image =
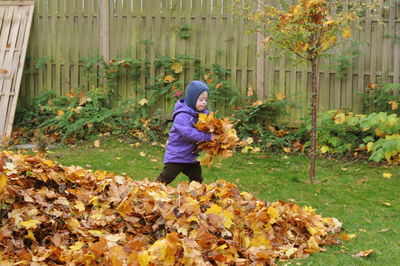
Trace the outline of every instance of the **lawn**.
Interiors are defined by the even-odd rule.
[[[292,201],[302,206],[311,206],[316,209],[318,213],[326,217],[336,217],[342,222],[347,233],[357,235],[349,241],[343,241],[341,246],[329,247],[327,252],[314,254],[307,259],[288,261],[281,264],[302,265],[400,265],[398,257],[400,249],[400,201],[400,172],[399,166],[377,166],[362,161],[350,162],[321,159],[317,160],[317,184],[308,184],[308,157],[301,155],[266,153],[250,154],[244,154],[238,153],[232,158],[223,160],[221,164],[210,168],[203,167],[204,182],[209,183],[219,179],[224,179],[238,185],[240,190],[253,193],[257,198],[270,202],[278,200]],[[164,150],[160,145],[142,144],[138,146],[121,140],[109,139],[103,139],[99,148],[95,148],[92,144],[73,146],[59,146],[50,150],[50,158],[66,165],[79,165],[85,168],[100,169],[111,171],[118,174],[124,174],[138,180],[146,178],[155,179],[162,169],[163,165],[162,161]],[[351,256],[368,249],[375,249],[368,257],[355,258]],[[187,181],[186,177],[181,175],[171,184],[175,187],[178,182]],[[384,173],[392,173],[392,178],[383,178]]]

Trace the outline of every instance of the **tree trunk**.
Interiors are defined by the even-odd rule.
[[[312,70],[312,88],[311,111],[311,139],[310,162],[310,182],[315,184],[315,162],[316,156],[317,134],[317,120],[318,102],[319,80],[319,60],[316,56],[311,60]]]

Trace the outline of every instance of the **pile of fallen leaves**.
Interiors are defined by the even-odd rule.
[[[199,118],[197,123],[194,125],[197,129],[203,132],[213,133],[219,136],[213,141],[200,143],[198,147],[199,150],[205,151],[205,155],[200,159],[200,165],[206,165],[210,166],[213,164],[216,157],[223,158],[227,158],[232,157],[236,147],[241,145],[235,129],[233,123],[227,118],[221,119],[214,117],[213,111],[209,115],[205,114],[199,114]]]
[[[86,170],[79,167],[64,167],[57,163],[38,156],[28,156],[0,151],[0,261],[27,265],[33,262],[49,265],[69,263],[95,265],[100,264],[117,265],[212,265],[233,264],[237,265],[274,264],[277,259],[299,258],[325,249],[322,245],[338,243],[330,233],[339,231],[342,225],[334,218],[323,218],[310,207],[303,208],[295,204],[281,201],[270,203],[258,200],[246,192],[239,192],[236,186],[225,181],[219,181],[211,184],[183,183],[176,188],[153,182],[131,180],[108,172]]]

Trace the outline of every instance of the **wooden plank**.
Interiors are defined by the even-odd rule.
[[[62,31],[62,9],[63,5],[60,3],[64,1],[62,0],[57,0],[57,9],[55,10],[53,22],[54,22],[54,26],[53,24],[55,34],[54,35],[55,50],[54,51],[55,70],[54,79],[54,86],[53,90],[56,94],[57,95],[62,95],[61,69],[62,59],[61,42],[62,44],[62,34],[60,34]]]
[[[34,5],[36,3],[33,1],[1,1],[0,4],[0,6],[30,6]]]
[[[9,80],[12,79],[13,69],[13,65],[10,64],[10,51],[6,48],[9,46],[15,46],[15,43],[12,43],[12,37],[14,26],[13,19],[15,15],[17,9],[15,6],[8,7],[5,12],[6,12],[4,19],[3,26],[1,33],[0,46],[0,68],[5,69],[8,73],[0,74],[0,90],[1,94],[0,103],[0,137],[7,136],[6,128],[8,115],[7,112],[9,104],[10,94],[11,90]]]
[[[52,57],[53,60],[54,59],[53,54],[54,56],[54,45],[55,41],[54,22],[56,3],[55,1],[48,1],[47,7],[45,11],[44,20],[47,25],[47,40],[46,44],[47,48],[47,55],[45,56]],[[53,62],[51,61],[46,63],[46,75],[45,86],[44,86],[46,90],[53,90],[53,86],[52,79],[53,77],[52,72],[52,68]]]
[[[264,45],[262,41],[263,41],[264,37],[261,33],[257,32],[256,36],[257,40],[257,44],[256,55],[257,56],[256,63],[256,85],[257,97],[261,99],[265,99],[265,92],[264,88],[265,80],[265,74],[264,76],[265,70],[265,62]],[[257,0],[258,5],[258,9],[261,10],[262,7],[261,0]]]
[[[18,55],[15,59],[14,64],[18,67],[14,77],[14,83],[13,81],[14,86],[12,89],[13,99],[9,108],[9,115],[8,120],[6,126],[6,136],[11,136],[12,128],[14,120],[16,107],[17,105],[21,82],[22,78],[23,68],[25,60],[29,37],[32,21],[34,6],[33,2],[32,5],[25,8],[26,11],[22,14],[21,19],[24,15],[26,20],[22,23],[23,27],[18,29],[25,32],[22,43],[17,43],[21,45],[17,47],[22,50],[22,53]]]
[[[242,50],[243,48],[242,52],[239,53],[240,57],[242,58],[240,67],[241,69],[241,82],[240,87],[241,85],[241,90],[242,94],[246,93],[247,89],[248,61],[248,51],[250,47],[249,38],[249,34],[248,34],[245,32],[244,31],[242,38]]]
[[[109,0],[100,0],[99,7],[99,12],[100,20],[99,18],[100,44],[100,55],[102,55],[103,56],[105,61],[108,62],[110,59],[110,38],[109,40],[110,34],[110,9]]]
[[[366,16],[364,30],[365,36],[364,34],[364,39],[366,43],[364,53],[367,60],[363,63],[365,63],[364,70],[371,71],[372,68],[371,63],[371,40],[372,28],[371,13],[369,10],[366,12]],[[369,82],[374,83],[376,78],[372,78],[370,74],[369,78]],[[364,81],[365,80],[365,76],[363,76]],[[365,83],[364,86],[366,85]]]
[[[393,59],[394,57],[393,76],[394,76],[393,81],[395,83],[400,83],[400,41],[396,41],[394,44],[394,54]],[[395,25],[395,34],[396,36],[400,36],[400,22],[397,22]],[[398,94],[398,92],[395,93]],[[400,2],[399,5],[400,7]]]
[[[201,2],[199,1],[192,1],[192,18],[194,18],[193,27],[192,32],[193,30],[193,38],[192,36],[193,42],[193,46],[192,44],[194,51],[192,55],[192,56],[201,60],[200,56],[201,52],[201,47],[197,44],[199,43],[201,39],[202,25],[203,21],[201,15]],[[190,78],[194,78],[194,75]],[[185,88],[185,85],[182,86]],[[201,62],[202,64],[205,62]],[[194,70],[194,65],[193,68]]]
[[[226,64],[231,70],[230,81],[232,85],[236,87],[237,85],[237,44],[238,28],[239,26],[233,15],[234,14],[228,13],[227,14],[223,14],[227,16],[227,29],[229,29],[229,31],[227,30],[228,34],[225,40],[224,40],[226,44],[227,48],[226,53]],[[228,11],[230,7],[231,9],[231,2],[229,2],[229,5],[224,9]]]
[[[12,126],[15,114],[15,110],[17,103],[22,78],[22,74],[27,48],[27,41],[31,25],[33,10],[33,2],[31,6],[18,7],[12,6],[0,6],[0,9],[6,9],[6,15],[1,17],[7,21],[2,23],[0,38],[0,68],[7,68],[9,72],[1,76],[0,79],[1,84],[0,89],[1,94],[0,99],[0,137],[4,136],[9,137],[11,134]],[[19,31],[25,32],[25,41],[21,41]],[[24,16],[28,16],[29,22],[27,24],[24,20]],[[7,48],[8,53],[5,52]]]
[[[382,35],[378,36],[379,39],[383,39],[382,46],[383,47],[381,63],[381,71],[385,74],[383,75],[384,81],[385,82],[389,82],[389,78],[390,60],[390,51],[391,53],[390,46],[390,38],[387,37],[390,35],[390,21],[389,23],[385,21],[380,26],[381,33]],[[380,11],[383,19],[387,19],[385,17],[385,13],[382,7]]]

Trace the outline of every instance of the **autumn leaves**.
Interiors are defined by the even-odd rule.
[[[342,224],[334,218],[324,218],[316,214],[314,209],[282,201],[268,203],[255,199],[251,194],[239,191],[236,186],[225,181],[218,181],[212,184],[182,183],[175,188],[148,181],[135,181],[107,172],[86,170],[79,167],[64,167],[52,161],[36,156],[26,156],[0,151],[0,201],[1,211],[0,246],[5,247],[0,252],[0,260],[16,263],[30,263],[35,261],[47,264],[58,263],[124,265],[149,265],[153,263],[163,265],[204,265],[208,263],[248,265],[253,263],[274,264],[276,259],[299,258],[324,249],[321,245],[338,243],[329,233],[339,231]]]

